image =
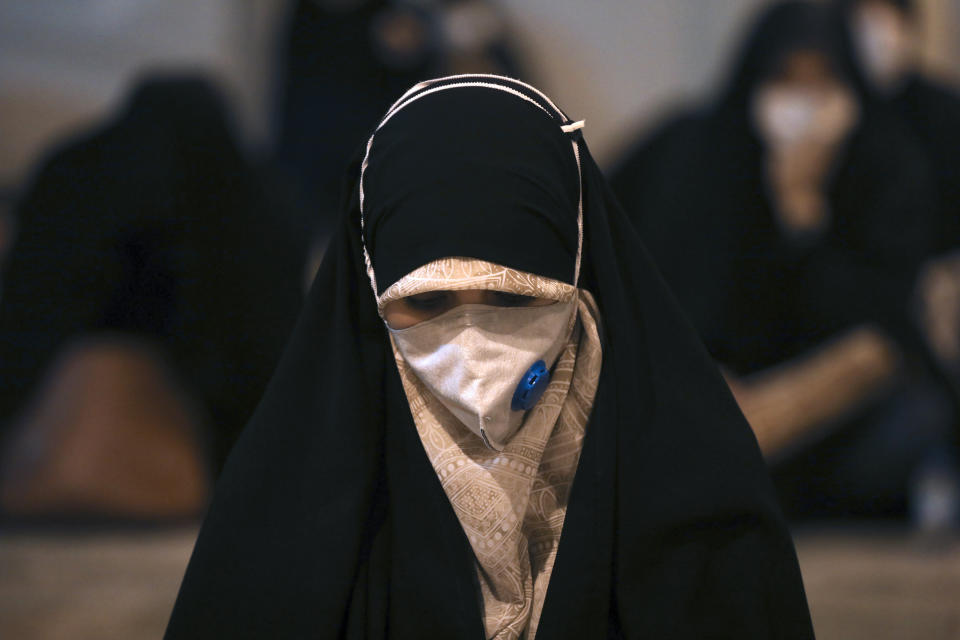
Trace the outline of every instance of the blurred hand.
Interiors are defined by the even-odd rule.
[[[765,169],[774,210],[782,226],[788,231],[800,233],[814,232],[823,228],[828,220],[829,209],[825,194],[825,182],[839,147],[859,118],[859,107],[848,90],[832,81],[822,79],[809,86],[791,87],[789,82],[773,82],[759,89],[754,99],[755,125],[765,147]]]
[[[835,142],[812,139],[790,145],[771,147],[767,152],[766,172],[773,203],[773,208],[780,224],[789,231],[800,233],[818,232],[827,225],[830,212],[825,183],[837,151]]]
[[[918,291],[920,319],[927,341],[937,356],[945,363],[955,367],[960,366],[960,251],[929,262],[920,273],[917,287]]]
[[[899,365],[899,354],[894,344],[879,331],[871,327],[864,326],[856,328],[806,355],[743,378],[737,378],[728,373],[725,377],[740,407],[751,426],[765,456],[772,457],[859,407],[891,381]]]
[[[772,153],[767,164],[767,173],[775,205],[774,210],[781,225],[794,232],[814,232],[824,227],[827,221],[829,208],[824,192],[823,184],[832,156],[833,149],[822,145],[805,145],[782,153]]]

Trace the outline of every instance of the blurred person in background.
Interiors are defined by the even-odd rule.
[[[923,150],[895,119],[872,107],[858,87],[842,53],[840,33],[829,8],[812,2],[789,1],[765,8],[749,34],[727,81],[712,104],[674,117],[648,135],[613,172],[613,185],[669,283],[726,376],[772,466],[785,511],[793,517],[905,515],[914,472],[949,438],[952,421],[950,395],[928,374],[929,355],[914,321],[913,297],[918,268],[935,241],[935,185]]]
[[[207,476],[216,475],[235,437],[256,405],[299,310],[305,243],[296,232],[293,206],[264,172],[252,165],[238,146],[226,106],[214,85],[199,75],[149,77],[136,86],[119,115],[93,130],[60,144],[42,162],[15,211],[19,230],[4,271],[4,293],[0,303],[0,427],[3,438],[2,504],[9,516],[78,512],[144,518],[197,514],[204,505]]]
[[[517,64],[508,43],[506,24],[496,6],[486,0],[294,0],[283,35],[276,113],[276,159],[299,193],[310,218],[302,224],[315,243],[306,277],[311,279],[335,221],[341,194],[341,178],[350,158],[395,97],[415,82],[450,73],[501,73],[518,76]],[[318,158],[317,149],[325,150]]]
[[[927,75],[920,68],[921,33],[919,7],[911,0],[841,0],[838,5],[846,31],[846,42],[855,72],[855,77],[865,95],[900,118],[906,129],[925,152],[935,178],[938,208],[936,241],[933,248],[935,257],[924,270],[921,287],[924,318],[931,343],[937,353],[955,373],[960,373],[960,258],[957,253],[960,248],[960,96],[954,88]]]

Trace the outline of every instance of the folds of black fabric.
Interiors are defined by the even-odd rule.
[[[196,545],[167,632],[166,638],[484,638],[482,603],[471,548],[419,440],[363,265],[356,165],[351,169],[351,198],[276,375],[229,460]],[[717,371],[670,296],[582,141],[585,251],[580,285],[595,294],[604,323],[604,363],[537,636],[546,638],[811,638],[812,632],[797,562],[754,438]],[[472,144],[485,146],[389,167],[416,186],[425,186],[435,170],[466,162],[477,153],[509,159],[551,116],[503,91],[472,87],[448,91],[444,100],[425,97],[407,109],[420,109],[422,128],[402,132],[403,144],[434,143],[456,133],[436,123],[488,131]],[[506,265],[525,263],[556,236],[538,234],[525,239],[522,254],[495,253]],[[575,239],[576,207],[548,213]],[[509,223],[501,217],[534,214],[496,208],[482,213],[493,225]],[[556,193],[566,191],[567,172],[544,172]],[[441,225],[431,250],[442,251],[455,224]],[[371,237],[375,243],[405,241],[403,220],[395,219],[393,238]],[[497,186],[464,181],[460,198]],[[483,259],[494,251],[481,237],[469,254]],[[431,110],[457,108],[456,122]],[[567,140],[558,123],[551,135]],[[456,209],[430,213],[457,216]]]
[[[936,250],[943,252],[956,250],[960,245],[960,93],[954,88],[943,86],[918,74],[909,79],[904,89],[893,97],[890,106],[901,116],[927,154],[938,185],[939,209]]]

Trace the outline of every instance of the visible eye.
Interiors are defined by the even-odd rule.
[[[447,292],[439,291],[429,292],[414,295],[404,298],[404,302],[413,309],[424,311],[429,311],[437,309],[443,306],[447,301],[448,296]]]
[[[536,297],[504,292],[494,291],[492,294],[494,303],[498,306],[513,307],[527,306],[537,300]]]

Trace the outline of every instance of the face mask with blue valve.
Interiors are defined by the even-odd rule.
[[[396,347],[409,367],[443,405],[490,448],[500,451],[520,428],[527,411],[536,405],[549,383],[550,371],[569,337],[573,326],[576,300],[531,307],[501,307],[473,304],[461,305],[439,316],[405,329],[389,329]]]

